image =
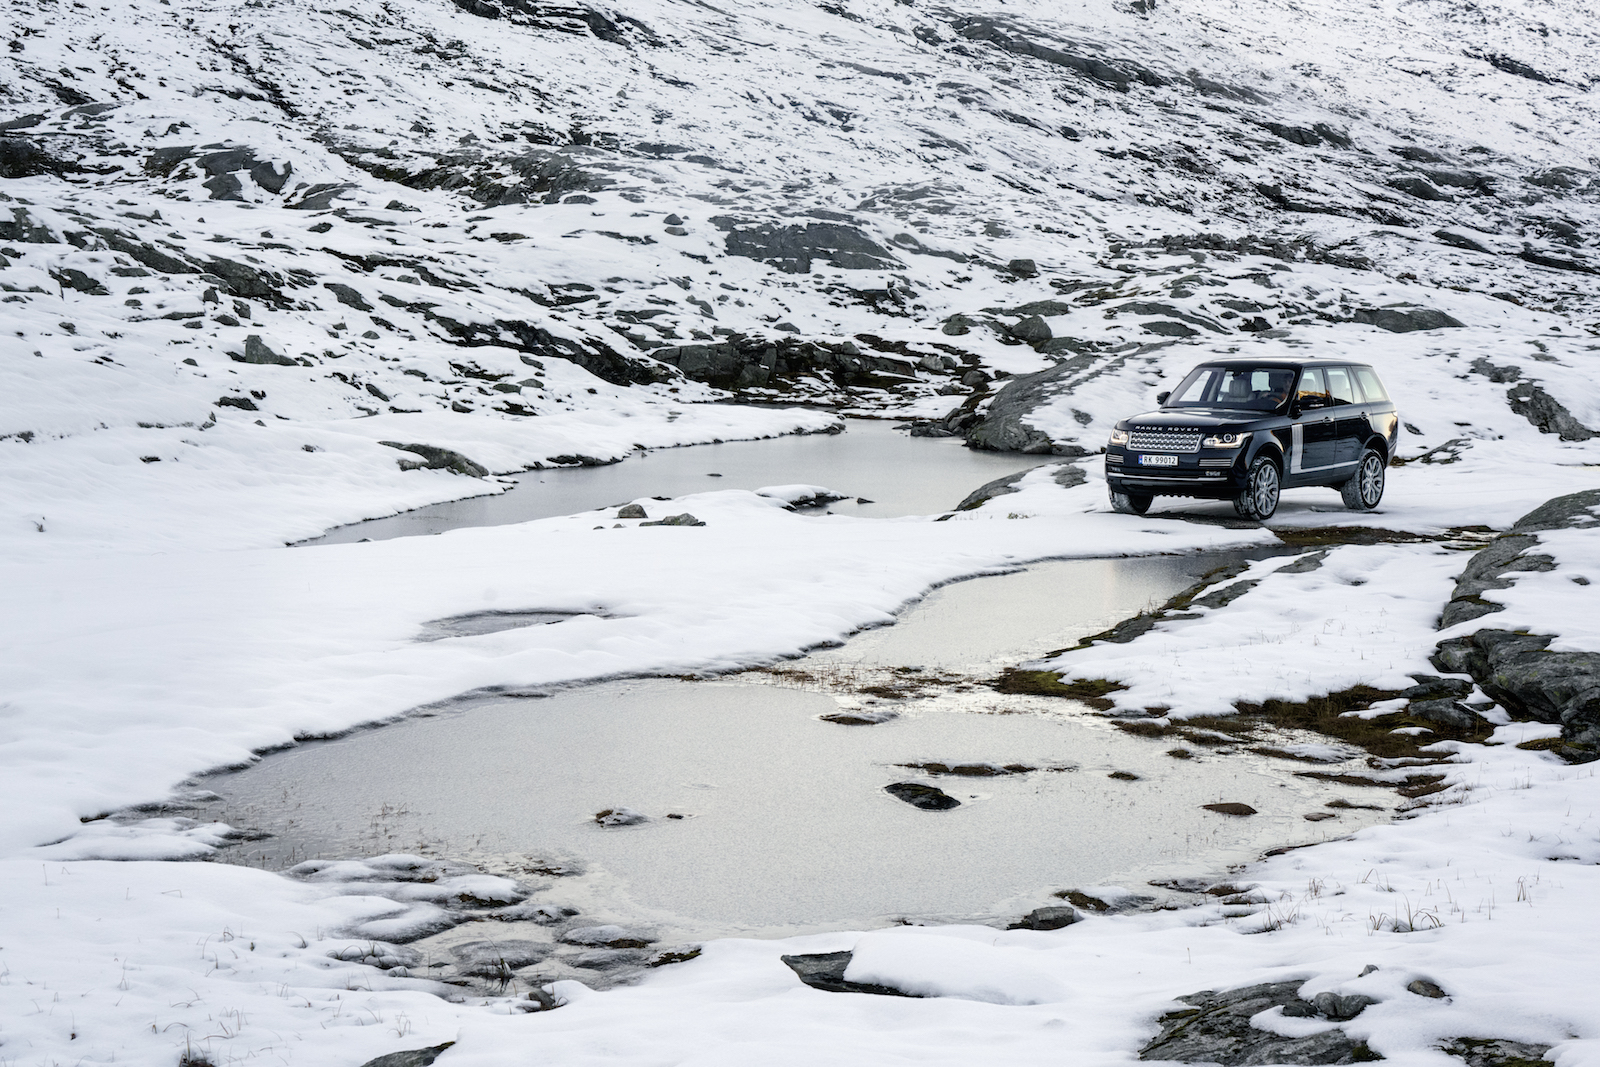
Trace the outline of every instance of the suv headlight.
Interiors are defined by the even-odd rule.
[[[1130,437],[1129,431],[1122,429],[1113,429],[1110,435],[1108,443],[1113,446],[1122,446],[1128,444]]]
[[[1206,437],[1202,443],[1205,448],[1236,449],[1243,445],[1250,437],[1250,433],[1237,433],[1229,432]]]

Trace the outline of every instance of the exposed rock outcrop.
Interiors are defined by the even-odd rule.
[[[1087,450],[1071,441],[1057,442],[1029,421],[1027,416],[1057,397],[1069,392],[1071,383],[1095,357],[1086,355],[1073,358],[1046,370],[1014,378],[996,393],[984,417],[968,431],[966,439],[969,447],[994,451],[1013,451],[1028,454],[1052,454],[1076,457],[1087,455]]]
[[[1219,1063],[1227,1067],[1260,1064],[1346,1064],[1382,1059],[1337,1026],[1303,1037],[1289,1037],[1252,1027],[1251,1016],[1278,1007],[1286,1017],[1344,1022],[1357,1016],[1374,999],[1361,995],[1342,996],[1323,992],[1310,1001],[1299,998],[1300,980],[1257,985],[1223,992],[1206,991],[1177,998],[1192,1007],[1163,1016],[1161,1033],[1140,1051],[1140,1060],[1170,1060],[1189,1063]]]
[[[478,478],[487,477],[490,471],[457,451],[419,443],[404,443],[382,440],[378,444],[419,455],[421,460],[400,459],[399,463],[402,470],[427,469],[445,469],[456,473]]]
[[[1513,712],[1562,727],[1561,742],[1556,751],[1574,762],[1600,759],[1600,653],[1549,650],[1554,636],[1488,628],[1440,642],[1432,661],[1443,672],[1471,675],[1486,694]],[[1600,490],[1590,490],[1553,499],[1525,516],[1508,532],[1474,555],[1459,578],[1453,597],[1442,614],[1441,627],[1449,628],[1502,611],[1503,606],[1482,596],[1486,591],[1511,588],[1518,573],[1548,572],[1557,568],[1553,556],[1538,552],[1539,532],[1600,527]]]
[[[1019,492],[1019,482],[1038,468],[1034,467],[998,478],[986,483],[973,491],[956,506],[957,511],[972,510],[997,497]],[[1054,464],[1052,479],[1063,488],[1070,488],[1083,483],[1087,477],[1082,468],[1074,463]]]

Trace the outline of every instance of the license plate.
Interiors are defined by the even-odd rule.
[[[1178,465],[1178,457],[1171,455],[1140,455],[1139,460],[1139,465],[1144,466],[1167,467],[1174,467]]]

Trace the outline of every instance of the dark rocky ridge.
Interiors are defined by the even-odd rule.
[[[1600,758],[1600,653],[1549,651],[1553,637],[1486,627],[1468,635],[1441,641],[1432,660],[1441,671],[1471,675],[1486,694],[1517,714],[1562,726],[1560,754],[1579,763]],[[1600,490],[1590,490],[1553,499],[1533,511],[1469,560],[1440,619],[1441,629],[1459,626],[1504,610],[1503,606],[1483,597],[1484,592],[1512,587],[1518,574],[1554,571],[1557,565],[1551,556],[1537,552],[1541,531],[1600,528]]]

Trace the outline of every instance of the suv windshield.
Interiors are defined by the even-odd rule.
[[[1163,406],[1183,408],[1188,407],[1226,408],[1268,411],[1278,409],[1288,398],[1296,376],[1294,369],[1278,367],[1201,366],[1192,371],[1172,393]]]

